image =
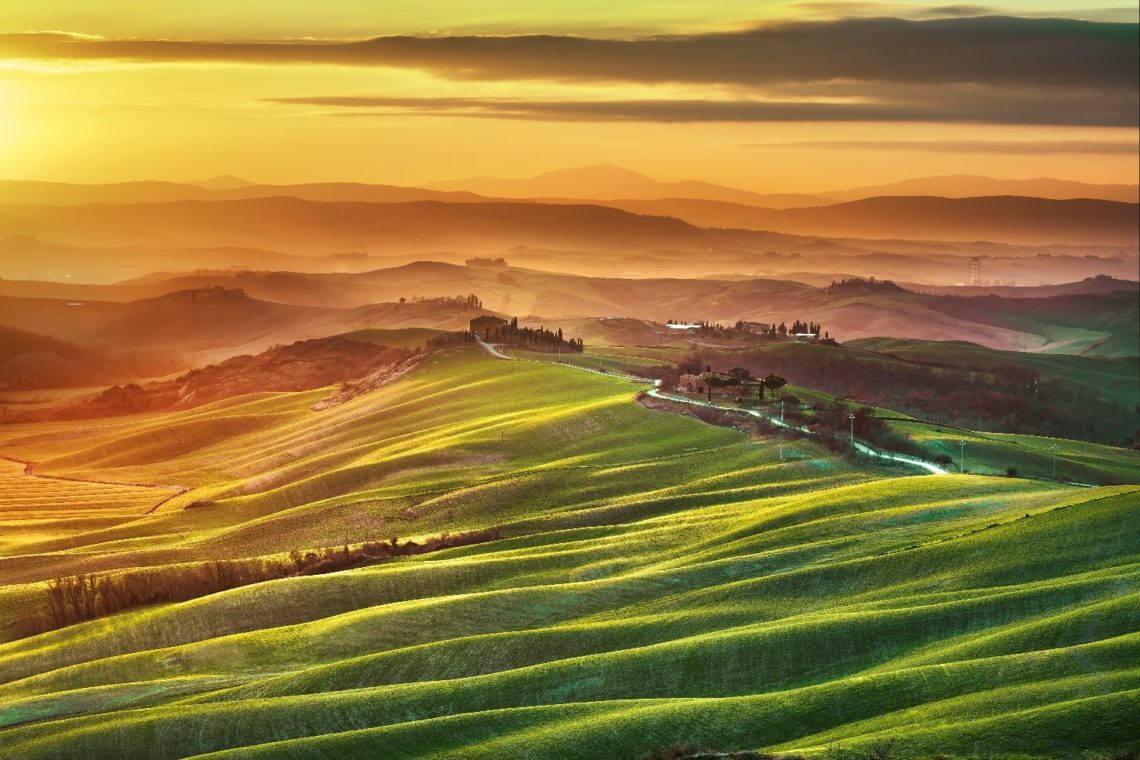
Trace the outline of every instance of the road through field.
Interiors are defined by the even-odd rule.
[[[661,380],[655,380],[653,389],[647,392],[649,396],[663,400],[728,412],[741,412],[766,421],[778,427],[797,430],[806,434],[813,435],[811,431],[805,427],[787,423],[777,417],[765,414],[757,410],[726,407],[682,396],[664,393],[660,388]],[[930,474],[937,475],[945,475],[949,472],[935,464],[918,458],[879,449],[857,440],[852,440],[853,447],[859,452],[872,457],[916,467]],[[476,336],[477,343],[489,357],[504,360],[516,360],[503,353],[498,347],[488,343]],[[637,381],[643,380],[647,383],[652,381],[631,375],[607,372],[567,364],[566,366],[596,374],[628,378]]]

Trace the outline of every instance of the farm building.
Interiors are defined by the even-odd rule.
[[[470,332],[477,334],[483,334],[490,331],[495,331],[504,327],[508,324],[507,320],[491,315],[483,315],[470,320]]]

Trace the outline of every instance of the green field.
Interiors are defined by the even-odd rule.
[[[339,572],[263,582],[181,603],[151,606],[26,638],[0,644],[0,757],[629,758],[684,742],[716,749],[828,754],[839,747],[857,752],[891,739],[897,756],[1067,756],[1140,750],[1140,486],[1086,488],[1029,479],[964,475],[898,477],[857,467],[807,441],[749,439],[744,433],[641,407],[633,397],[644,385],[543,361],[501,361],[463,346],[435,353],[399,381],[322,412],[310,408],[333,391],[252,395],[172,414],[0,427],[0,455],[37,463],[32,473],[93,481],[35,479],[13,464],[0,470],[0,624],[11,623],[54,576],[264,556],[394,535],[410,538],[499,525],[504,539]],[[1135,460],[1116,460],[1091,445],[1074,444],[1066,456],[1137,477]],[[596,369],[631,357],[588,352],[577,359]],[[163,493],[144,484],[189,488],[148,514]]]
[[[964,450],[966,471],[986,475],[1003,475],[1012,466],[1021,478],[1054,479],[1089,484],[1119,484],[1140,482],[1140,451],[1071,440],[1022,435],[974,432],[919,422],[891,421],[891,428],[912,438],[933,454],[945,454],[953,459],[953,467],[958,468]]]
[[[1135,354],[1118,356],[1101,355],[1093,356],[1080,356],[1061,354],[1039,354],[997,350],[971,343],[956,341],[942,342],[905,339],[873,338],[847,342],[845,346],[938,366],[956,367],[1000,372],[1003,366],[1016,365],[1035,370],[1044,379],[1062,380],[1080,387],[1088,393],[1115,401],[1126,407],[1133,407],[1140,403],[1140,386],[1137,381],[1140,371],[1140,357]]]

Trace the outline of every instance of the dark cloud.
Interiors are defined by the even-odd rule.
[[[787,142],[755,143],[748,147],[772,149],[786,149],[790,148],[899,151],[914,150],[945,153],[1027,155],[1072,154],[1105,155],[1135,155],[1140,152],[1140,147],[1134,142],[1123,142],[1088,140],[1027,141],[1023,142],[972,140],[915,140],[887,141],[861,140],[815,140]]]
[[[597,81],[720,83],[753,86],[791,82],[818,82],[838,79],[870,82],[973,83],[1035,87],[1081,87],[1133,89],[1140,85],[1137,25],[1054,19],[982,17],[923,20],[868,18],[776,25],[739,32],[612,39],[543,35],[495,36],[391,36],[355,41],[286,40],[249,42],[115,39],[95,39],[55,34],[0,35],[0,57],[81,60],[122,59],[149,62],[222,61],[267,64],[305,63],[416,68],[454,79],[535,79]]]
[[[714,100],[535,100],[483,98],[418,98],[351,96],[276,98],[270,102],[334,109],[336,115],[375,116],[409,114],[559,121],[638,121],[672,123],[689,122],[806,122],[810,121],[861,122],[903,121],[952,123],[1039,124],[1078,126],[1137,126],[1140,101],[1135,94],[1106,102],[1097,92],[1075,91],[1058,92],[1001,88],[999,92],[934,88],[924,96],[895,101],[838,103],[793,101],[766,102],[751,100],[718,101]]]

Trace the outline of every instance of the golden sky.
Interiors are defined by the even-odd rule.
[[[985,7],[928,2],[808,2],[804,0],[681,2],[367,2],[363,0],[200,0],[191,4],[124,0],[6,0],[0,8],[0,177],[90,182],[154,179],[191,180],[229,173],[264,182],[347,180],[408,184],[475,175],[524,176],[575,165],[614,163],[666,180],[696,178],[763,191],[820,191],[936,174],[981,174],[1011,178],[1051,176],[1097,182],[1137,183],[1137,11],[1053,0],[999,2]]]

